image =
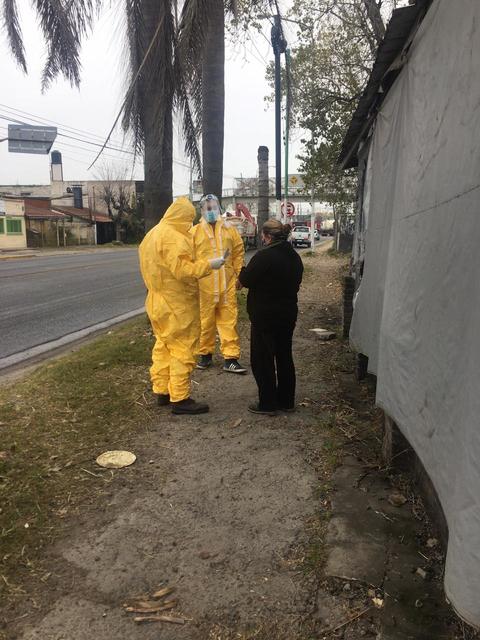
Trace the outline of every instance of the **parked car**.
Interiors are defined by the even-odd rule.
[[[310,229],[305,226],[298,226],[293,229],[292,234],[292,243],[294,247],[303,246],[311,247],[311,242]]]

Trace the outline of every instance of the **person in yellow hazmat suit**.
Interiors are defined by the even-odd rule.
[[[225,266],[199,281],[200,297],[201,329],[198,368],[207,369],[211,364],[215,347],[216,331],[219,335],[221,352],[224,359],[223,370],[237,374],[246,374],[246,369],[239,363],[240,351],[240,342],[236,327],[238,315],[236,287],[237,279],[244,262],[244,248],[242,239],[234,226],[221,218],[218,198],[210,193],[201,200],[202,221],[191,229],[196,259],[213,259],[218,256],[226,256]]]
[[[190,396],[190,375],[194,368],[200,332],[200,321],[198,280],[221,268],[226,260],[221,256],[211,259],[202,257],[194,261],[193,244],[190,232],[195,215],[195,208],[187,198],[181,196],[169,207],[161,221],[147,233],[139,248],[140,268],[147,289],[146,308],[156,341],[152,353],[151,379],[154,393],[160,406],[171,404],[173,414],[193,414],[206,413],[209,409],[207,404],[195,402]]]

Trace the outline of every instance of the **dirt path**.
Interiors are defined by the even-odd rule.
[[[331,432],[332,408],[336,411],[345,350],[334,343],[314,342],[310,329],[316,326],[332,326],[338,324],[341,262],[322,253],[306,260],[306,273],[295,345],[298,379],[298,413],[271,418],[252,416],[245,409],[256,393],[252,376],[236,377],[221,372],[219,366],[194,375],[194,396],[209,401],[212,413],[194,418],[174,417],[166,410],[147,412],[131,447],[139,457],[135,466],[105,477],[105,491],[83,509],[70,533],[46,551],[43,568],[48,569],[44,587],[31,595],[32,606],[9,624],[7,637],[25,640],[116,640],[120,638],[178,640],[299,640],[328,637],[384,637],[377,634],[378,624],[371,618],[349,627],[354,635],[344,635],[343,621],[360,611],[371,598],[365,590],[325,582],[326,538],[331,511],[330,482],[339,457],[338,438]],[[159,623],[136,625],[121,606],[135,595],[151,593],[163,583],[175,586],[179,604],[176,615],[189,619],[185,625]],[[368,392],[362,391],[356,401],[367,422],[373,415]],[[247,325],[242,327],[244,351],[248,350]]]

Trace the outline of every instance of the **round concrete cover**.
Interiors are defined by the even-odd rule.
[[[130,465],[134,463],[137,457],[132,452],[119,450],[114,450],[105,452],[98,456],[96,460],[97,464],[105,468],[122,468]]]

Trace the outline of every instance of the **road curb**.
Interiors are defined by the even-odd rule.
[[[145,309],[142,307],[137,309],[115,317],[66,335],[60,338],[34,346],[21,352],[10,355],[0,359],[0,374],[3,374],[18,367],[41,360],[64,348],[75,344],[84,340],[111,327],[134,318],[144,313]]]

